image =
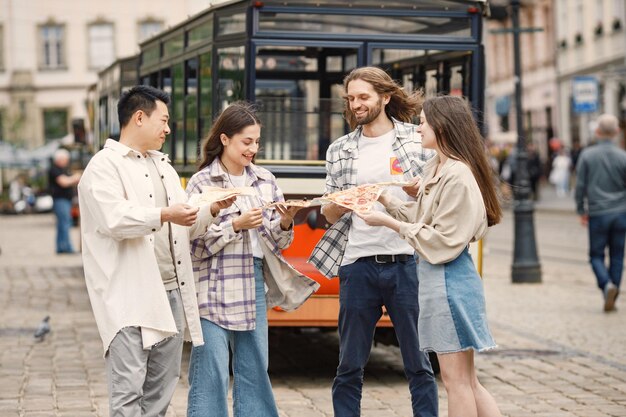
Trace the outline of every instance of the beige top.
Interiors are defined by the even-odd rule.
[[[159,270],[154,249],[154,234],[164,226],[161,222],[161,209],[155,203],[154,186],[149,174],[148,163],[155,162],[168,196],[168,205],[187,202],[187,197],[181,186],[179,177],[166,156],[159,151],[148,151],[147,157],[116,141],[109,139],[101,150],[89,162],[78,186],[81,217],[82,253],[86,284],[105,354],[115,335],[124,327],[141,326],[143,345],[145,349],[164,339],[177,333],[176,325]],[[208,204],[198,214],[198,218],[192,228],[171,224],[176,275],[179,283],[186,324],[185,338],[198,347],[203,341],[190,253],[190,240],[204,234],[213,220]]]
[[[419,256],[432,264],[441,264],[454,260],[464,249],[471,242],[481,239],[486,232],[488,226],[485,206],[480,189],[469,167],[461,161],[449,159],[435,176],[436,167],[439,162],[439,155],[429,161],[425,168],[426,173],[415,202],[404,202],[393,197],[389,198],[385,205],[391,216],[402,222],[400,229],[400,236],[408,241],[416,250]]]

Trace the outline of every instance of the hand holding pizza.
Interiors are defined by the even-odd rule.
[[[211,204],[211,216],[216,217],[219,212],[223,209],[230,207],[235,201],[237,197],[238,196],[233,196],[225,200],[217,201]]]
[[[396,220],[387,214],[379,211],[370,210],[370,211],[359,212],[355,212],[358,216],[364,220],[367,225],[371,226],[385,226],[397,232],[399,231],[400,222]]]
[[[262,223],[263,218],[261,213],[263,212],[261,208],[254,208],[236,217],[232,222],[233,228],[235,232],[239,232],[241,230],[258,228]]]
[[[281,217],[281,228],[284,230],[288,230],[290,227],[296,214],[299,210],[304,208],[299,206],[290,206],[292,205],[287,206],[282,204],[279,201],[275,206],[276,210],[277,210]]]
[[[330,202],[324,206],[323,213],[329,223],[333,224],[337,221],[346,213],[352,211],[345,207],[332,202]]]
[[[402,187],[403,191],[404,191],[410,196],[415,198],[417,195],[421,181],[421,177],[414,177],[408,185]]]

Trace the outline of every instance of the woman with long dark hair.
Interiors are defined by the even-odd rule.
[[[422,136],[422,147],[437,151],[437,155],[427,163],[424,176],[415,202],[404,202],[384,194],[379,199],[390,215],[375,211],[359,214],[370,225],[389,227],[397,232],[415,248],[419,256],[419,298],[420,312],[418,323],[421,350],[437,352],[443,382],[448,394],[448,412],[450,417],[497,417],[501,415],[493,397],[479,382],[474,367],[474,351],[483,351],[496,347],[487,323],[482,282],[468,251],[468,243],[481,239],[489,227],[498,223],[502,214],[493,178],[481,137],[467,102],[459,97],[442,96],[425,100],[421,114],[419,130]]]
[[[255,156],[259,149],[261,124],[252,105],[242,102],[236,102],[227,107],[215,121],[208,135],[203,141],[199,171],[193,175],[187,186],[187,194],[201,193],[204,186],[227,188],[252,187],[255,195],[238,197],[230,207],[215,213],[216,219],[204,235],[192,242],[192,256],[204,343],[192,350],[189,373],[188,417],[228,417],[229,354],[232,350],[233,388],[233,417],[278,417],[268,373],[268,339],[267,308],[275,306],[288,310],[296,309],[319,287],[317,283],[292,268],[279,252],[290,245],[293,239],[293,218],[298,208],[288,208],[279,205],[275,210],[261,208],[268,203],[285,200],[275,178],[269,171],[254,164]]]

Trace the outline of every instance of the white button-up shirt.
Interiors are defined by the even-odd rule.
[[[78,188],[81,217],[82,252],[86,283],[93,311],[102,340],[105,354],[115,335],[124,327],[135,326],[141,327],[144,348],[148,348],[158,342],[177,333],[176,326],[160,274],[154,250],[154,235],[161,227],[161,208],[156,206],[154,188],[147,165],[152,157],[163,181],[169,205],[187,202],[187,197],[181,186],[179,176],[170,164],[166,154],[150,150],[146,156],[110,138],[102,149],[91,159],[82,176]],[[213,220],[208,206],[200,210],[196,223],[190,228],[172,224],[173,255],[187,324],[185,337],[197,346],[203,344],[189,245],[190,239],[205,233],[209,224]]]

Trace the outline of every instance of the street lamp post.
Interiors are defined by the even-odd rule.
[[[541,269],[537,254],[533,214],[534,206],[530,198],[530,184],[527,166],[528,157],[523,129],[521,77],[520,40],[519,14],[520,0],[511,0],[512,12],[512,24],[515,82],[516,123],[517,131],[517,159],[514,186],[514,221],[515,225],[514,242],[514,252],[512,268],[512,283],[536,283],[541,282]]]

